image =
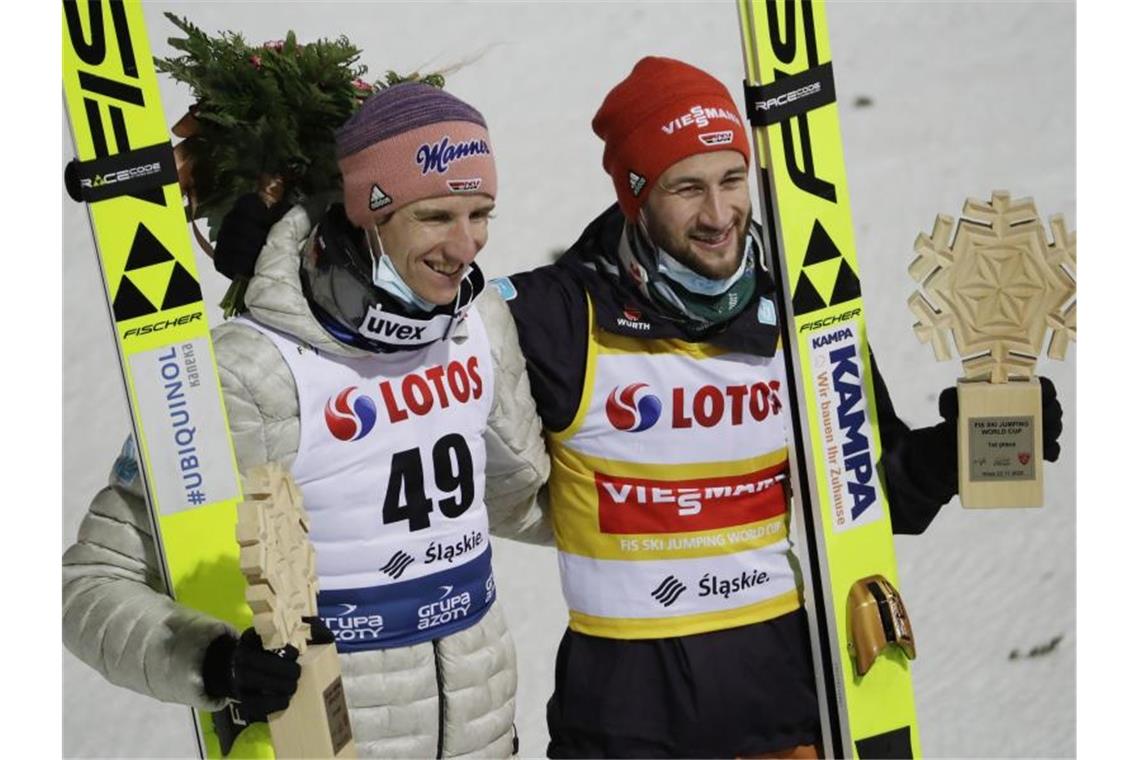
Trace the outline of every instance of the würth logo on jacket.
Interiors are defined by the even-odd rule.
[[[619,326],[641,331],[646,331],[650,329],[650,324],[644,321],[641,310],[632,306],[627,305],[622,308],[622,315],[615,320]]]

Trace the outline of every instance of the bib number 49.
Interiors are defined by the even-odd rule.
[[[430,514],[436,506],[446,518],[457,518],[473,504],[475,494],[472,456],[464,437],[459,434],[448,434],[437,441],[431,451],[432,462],[435,484],[439,491],[450,495],[434,501],[427,496],[424,485],[424,470],[422,453],[419,447],[398,452],[392,456],[389,480],[382,510],[382,520],[385,525],[407,520],[410,532],[430,528]]]

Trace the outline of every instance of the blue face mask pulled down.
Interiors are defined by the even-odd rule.
[[[425,312],[429,312],[436,308],[434,304],[425,300],[419,296],[405,283],[396,270],[389,256],[385,252],[377,234],[373,240],[380,250],[373,252],[373,265],[372,280],[375,285],[407,305]]]
[[[744,274],[751,255],[752,237],[746,238],[746,248],[738,268],[729,278],[718,280],[705,277],[692,270],[671,256],[662,247],[657,247],[658,272],[665,276],[686,290],[697,295],[710,296],[722,295],[738,282]]]

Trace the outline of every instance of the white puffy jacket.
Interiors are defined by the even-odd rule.
[[[163,592],[147,510],[131,450],[125,449],[113,468],[109,485],[96,495],[79,529],[78,540],[63,557],[63,633],[67,648],[116,684],[153,697],[212,711],[224,704],[205,695],[200,670],[207,644],[231,627],[220,621],[177,604]],[[343,676],[357,748],[362,756],[408,757],[503,756],[511,755],[517,678],[514,646],[498,603],[477,624],[457,634],[407,647],[340,655]],[[493,534],[539,543],[551,543],[550,527],[534,498],[550,470],[513,320],[495,288],[487,288],[476,302],[493,346],[495,393],[487,437],[486,505]],[[270,461],[291,465],[299,445],[299,417],[296,385],[284,360],[268,338],[246,326],[228,322],[212,330],[215,353],[240,470]],[[324,352],[350,356],[364,353],[333,340],[309,312],[299,281],[299,252],[310,231],[309,217],[297,206],[272,229],[245,297],[252,314],[260,322],[298,337]],[[461,328],[453,340],[466,339]]]

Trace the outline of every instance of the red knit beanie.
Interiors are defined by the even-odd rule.
[[[704,71],[683,62],[663,57],[644,57],[636,64],[630,74],[609,92],[592,122],[592,129],[605,143],[602,165],[614,182],[620,206],[627,218],[634,219],[661,174],[673,164],[695,154],[736,149],[749,163],[750,153],[747,131],[729,92],[720,82]]]

